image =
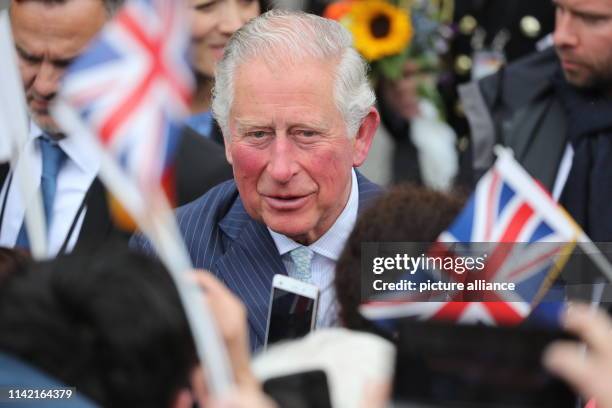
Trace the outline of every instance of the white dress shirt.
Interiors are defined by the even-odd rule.
[[[347,204],[331,228],[315,242],[308,246],[314,253],[311,265],[312,283],[319,288],[320,294],[316,324],[317,328],[338,326],[338,307],[335,294],[334,286],[335,268],[336,264],[357,220],[359,197],[358,185],[355,171],[353,168],[351,180],[351,190]],[[293,274],[296,268],[289,253],[302,245],[289,238],[273,231],[268,228],[271,234],[289,276]]]
[[[79,138],[65,137],[58,144],[67,156],[58,175],[57,186],[53,208],[52,222],[48,233],[47,248],[48,256],[55,256],[68,237],[67,251],[71,251],[74,247],[78,238],[86,210],[82,211],[71,236],[67,235],[87,192],[99,170],[99,159],[97,153]],[[23,223],[25,208],[24,203],[30,203],[34,195],[40,188],[40,183],[42,168],[42,160],[40,146],[36,139],[43,133],[39,127],[31,121],[28,139],[19,157],[10,184],[8,176],[0,192],[0,205],[6,201],[3,218],[0,222],[0,246],[14,247],[19,231]],[[29,167],[29,176],[33,180],[25,194],[25,201],[22,195],[17,180],[25,175],[24,170],[25,166]]]

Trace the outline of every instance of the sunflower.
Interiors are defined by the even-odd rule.
[[[363,0],[353,2],[349,16],[349,27],[353,35],[355,47],[368,61],[372,62],[388,56],[397,55],[406,49],[412,37],[413,32],[409,12],[381,0]]]

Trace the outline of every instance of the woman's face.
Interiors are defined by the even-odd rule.
[[[197,73],[209,77],[214,77],[214,70],[217,62],[222,58],[224,49],[232,34],[251,19],[259,15],[261,11],[258,0],[191,0],[191,4],[194,11],[193,16],[192,36],[193,48],[193,59],[194,67]]]

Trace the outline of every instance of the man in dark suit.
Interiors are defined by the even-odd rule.
[[[513,64],[496,75],[465,86],[460,89],[472,128],[474,170],[481,175],[494,161],[493,145],[499,143],[513,148],[516,157],[529,172],[551,191],[594,241],[612,241],[612,114],[612,52],[610,46],[612,39],[612,3],[602,0],[575,1],[569,0],[556,0],[556,25],[554,35],[554,48],[537,53]]]
[[[357,215],[381,189],[354,171],[366,158],[379,121],[374,94],[369,85],[364,62],[353,48],[351,35],[336,22],[312,15],[278,11],[271,11],[249,22],[234,35],[217,70],[213,110],[225,137],[226,154],[233,167],[235,180],[218,186],[196,201],[178,210],[178,221],[195,267],[208,269],[224,282],[247,306],[251,347],[257,350],[264,341],[268,304],[274,274],[284,274],[318,286],[321,294],[316,325],[323,327],[338,323],[333,282],[335,264],[354,225]],[[147,251],[152,251],[149,243],[137,235],[132,244]]]
[[[75,141],[64,136],[49,113],[48,106],[56,94],[61,76],[67,65],[80,54],[88,43],[121,4],[123,0],[64,0],[49,2],[41,0],[13,0],[10,6],[11,24],[30,117],[30,132],[27,143],[20,157],[28,157],[33,164],[30,173],[41,180],[41,188],[48,227],[49,255],[77,250],[89,250],[114,236],[125,241],[128,235],[116,229],[110,219],[105,190],[96,176],[99,167],[97,155]],[[196,198],[218,183],[232,177],[231,168],[225,159],[223,148],[212,141],[202,139],[189,128],[185,128],[178,154],[176,176],[177,203],[184,204]],[[29,243],[23,227],[24,204],[14,179],[23,171],[18,163],[11,172],[6,164],[0,167],[0,245],[28,247]]]

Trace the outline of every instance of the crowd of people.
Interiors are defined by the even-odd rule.
[[[176,161],[177,223],[194,268],[189,279],[203,291],[228,355],[236,388],[228,395],[217,395],[206,385],[213,374],[200,359],[177,288],[148,236],[115,226],[99,174],[100,158],[62,131],[49,110],[59,90],[63,73],[122,6],[122,0],[11,0],[8,10],[29,116],[29,136],[13,167],[0,163],[0,387],[39,388],[76,387],[75,406],[144,407],[243,407],[308,406],[298,397],[293,404],[269,398],[261,386],[266,379],[318,369],[326,373],[333,407],[386,406],[391,398],[397,338],[360,314],[363,242],[434,242],[460,212],[479,177],[493,165],[495,144],[511,147],[518,162],[554,196],[594,242],[612,242],[612,114],[612,4],[606,0],[557,0],[543,9],[516,8],[505,13],[512,22],[490,20],[502,5],[491,1],[457,2],[454,19],[462,32],[452,49],[460,60],[462,46],[482,20],[489,31],[497,32],[506,24],[516,30],[508,60],[519,59],[480,79],[458,68],[451,86],[445,82],[448,107],[460,106],[449,121],[470,142],[456,144],[462,167],[450,192],[428,190],[420,176],[417,153],[404,134],[417,114],[414,64],[407,62],[401,79],[372,87],[367,64],[354,47],[350,32],[338,22],[309,13],[274,8],[263,0],[190,0],[192,31],[191,53],[196,85],[191,115],[185,121]],[[612,407],[612,321],[605,312],[574,303],[563,312],[562,326],[581,341],[554,342],[542,356],[542,364],[586,399],[594,399],[598,407]],[[273,276],[283,274],[319,288],[315,330],[303,338],[265,348]],[[378,126],[386,126],[398,141],[395,162],[397,182],[408,179],[414,183],[387,187],[373,183],[357,169],[367,160]],[[37,179],[42,196],[47,232],[47,261],[31,260],[29,235],[23,219],[28,204],[15,181],[25,173]],[[552,29],[552,46],[534,47]],[[516,43],[520,32],[531,44],[526,48]],[[20,406],[40,406],[33,399]],[[50,406],[62,406],[62,401],[46,402]]]

